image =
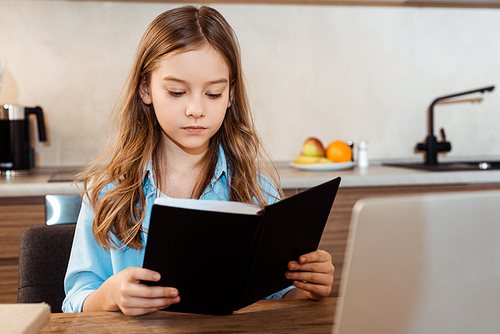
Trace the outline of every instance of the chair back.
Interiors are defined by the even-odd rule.
[[[46,221],[46,225],[68,224],[75,223],[78,218],[82,203],[82,199],[80,195],[74,194],[76,195],[46,195],[45,198],[46,205],[45,210]]]
[[[22,232],[20,240],[18,294],[17,303],[32,303],[47,302],[51,307],[51,313],[62,313],[62,303],[65,297],[64,286],[64,279],[68,263],[73,240],[76,224],[65,224],[67,225],[39,226],[33,226],[26,229]]]

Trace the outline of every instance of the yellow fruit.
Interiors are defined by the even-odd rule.
[[[332,163],[332,161],[324,157],[318,157],[301,155],[301,156],[296,157],[293,162],[293,163],[298,164],[317,164],[328,163]]]
[[[320,159],[319,163],[331,163],[334,162],[329,159],[325,157],[320,157]]]
[[[347,162],[351,161],[352,157],[352,150],[350,146],[346,143],[342,141],[338,140],[331,142],[328,146],[326,150],[326,157],[330,160],[334,162]]]
[[[296,164],[315,164],[319,161],[319,157],[309,156],[302,155],[297,157],[296,157],[293,162]]]

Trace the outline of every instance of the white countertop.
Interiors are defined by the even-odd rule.
[[[372,165],[366,169],[355,168],[339,171],[320,171],[316,172],[304,171],[289,167],[285,164],[277,164],[283,189],[295,189],[308,188],[323,183],[338,176],[342,177],[341,187],[389,186],[420,185],[459,184],[500,183],[500,170],[474,171],[432,172],[407,168],[400,168],[377,165]],[[37,168],[30,175],[10,179],[0,178],[0,197],[39,196],[44,196],[48,194],[78,194],[82,184],[73,184],[69,182],[48,182],[52,175],[58,169],[50,168]]]
[[[318,172],[303,171],[295,168],[283,166],[279,166],[278,169],[281,179],[282,188],[307,188],[320,184],[338,176],[342,178],[340,187],[390,186],[419,185],[459,184],[500,183],[500,170],[492,170],[437,172],[398,167],[392,167],[379,165],[374,165],[362,170],[357,167],[352,169],[340,171]]]
[[[76,184],[72,184],[71,182],[48,182],[52,175],[52,173],[45,173],[44,171],[36,170],[29,175],[16,177],[7,180],[5,177],[0,178],[0,197],[40,196],[44,196],[48,194],[79,194],[80,192]],[[82,183],[79,188],[83,188]]]

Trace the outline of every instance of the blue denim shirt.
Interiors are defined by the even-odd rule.
[[[92,231],[93,212],[86,199],[84,199],[76,227],[74,240],[65,279],[65,290],[66,296],[62,306],[63,312],[81,312],[85,299],[111,276],[129,267],[142,267],[146,247],[136,250],[128,247],[106,250],[95,241]],[[227,201],[229,197],[229,186],[230,178],[224,153],[220,148],[218,162],[216,166],[214,176],[199,200],[216,200]],[[149,228],[149,219],[154,200],[159,192],[154,183],[151,165],[147,167],[147,173],[143,185],[146,201],[145,207],[146,213],[142,224],[145,231]],[[265,199],[271,204],[277,201],[278,193],[269,181],[263,177],[265,181],[261,185],[265,193],[272,194]],[[266,298],[267,299],[280,299],[294,287],[291,286]],[[103,187],[103,192],[111,190],[115,186],[111,184]],[[148,234],[143,232],[142,237],[145,246]],[[122,245],[113,235],[113,240],[120,246]]]

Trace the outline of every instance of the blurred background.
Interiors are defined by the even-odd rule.
[[[299,154],[304,140],[311,136],[318,137],[325,145],[336,139],[358,142],[363,139],[369,141],[369,155],[372,160],[423,160],[423,156],[414,152],[415,145],[427,136],[427,108],[436,97],[500,83],[500,8],[459,8],[262,4],[213,4],[226,18],[237,33],[242,50],[243,63],[251,104],[262,139],[273,160],[280,162],[290,161]],[[137,45],[148,24],[161,12],[183,4],[169,3],[82,1],[15,1],[0,1],[0,63],[3,69],[3,82],[0,94],[0,104],[40,105],[44,111],[48,141],[43,143],[36,140],[36,126],[32,126],[37,166],[81,166],[101,151],[111,130],[112,113],[128,74]],[[435,106],[435,132],[444,127],[452,148],[447,157],[500,157],[500,93],[498,88],[479,104],[464,103]]]

